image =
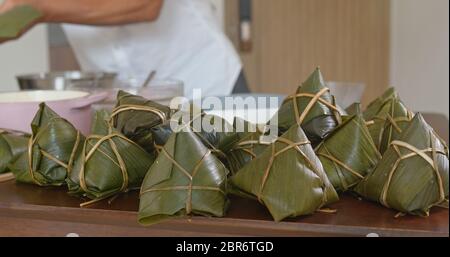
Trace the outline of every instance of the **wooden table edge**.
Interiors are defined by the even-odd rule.
[[[127,228],[142,230],[162,230],[173,231],[173,235],[177,235],[177,231],[193,232],[201,236],[210,236],[214,234],[221,236],[334,236],[365,236],[370,233],[374,233],[382,237],[409,237],[413,236],[442,237],[448,237],[450,232],[428,231],[422,230],[386,228],[363,226],[353,226],[329,224],[323,224],[288,222],[279,222],[260,220],[254,220],[230,218],[224,218],[202,217],[197,216],[188,218],[174,218],[161,223],[150,226],[142,226],[137,221],[137,212],[99,209],[64,207],[11,203],[0,203],[0,216],[52,221],[61,221],[75,223],[80,223],[98,225],[109,225]]]

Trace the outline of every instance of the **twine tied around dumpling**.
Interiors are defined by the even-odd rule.
[[[247,140],[239,143],[232,149],[229,152],[242,151],[250,155],[251,156],[251,160],[255,159],[257,156],[257,155],[253,150],[255,145],[259,145],[268,146],[272,143],[271,142],[267,142],[260,140]]]
[[[122,177],[122,184],[119,190],[115,195],[117,195],[120,193],[125,193],[129,190],[128,188],[129,184],[129,180],[127,168],[115,142],[112,140],[115,138],[119,138],[126,141],[131,144],[138,146],[137,144],[126,137],[116,132],[115,132],[105,136],[92,135],[87,138],[82,151],[82,164],[81,169],[79,174],[80,186],[85,192],[89,191],[86,181],[85,174],[85,165],[89,160],[97,151],[101,153],[106,157],[112,161],[116,166],[120,168],[121,173]],[[108,142],[115,157],[110,156],[99,148],[104,142]],[[92,204],[110,197],[112,195],[108,195],[103,197],[99,198],[80,204],[80,207],[84,207],[88,205]],[[98,140],[91,148],[87,154],[85,149],[91,140]]]
[[[271,154],[268,165],[264,172],[261,183],[260,187],[259,192],[257,196],[258,201],[262,203],[262,194],[268,178],[270,174],[270,171],[273,165],[274,160],[280,155],[285,152],[292,149],[296,150],[307,162],[314,173],[320,177],[319,173],[317,169],[310,159],[303,153],[299,147],[305,145],[310,144],[310,141],[294,142],[290,140],[280,137],[275,142],[286,144],[287,146],[276,152],[276,143],[271,144]],[[325,198],[324,202],[327,200]]]
[[[381,129],[378,136],[377,142],[378,148],[377,150],[380,151],[384,132],[387,127],[392,126],[400,135],[403,131],[398,123],[402,123],[409,122],[413,119],[413,113],[409,111],[408,111],[406,117],[393,117],[389,114],[388,113],[385,117],[377,116],[373,117],[372,119],[366,122],[366,126],[369,128],[374,125],[377,121],[379,121],[383,123],[386,123]],[[389,136],[388,140],[390,141],[391,139],[392,133],[390,133]]]
[[[347,165],[341,161],[332,154],[330,153],[328,149],[324,145],[324,149],[326,153],[317,153],[318,156],[320,156],[324,157],[328,159],[332,162],[336,169],[337,170],[338,170],[338,166],[342,167],[343,169],[347,171],[352,175],[360,179],[364,179],[364,176]],[[339,178],[341,183],[342,183],[344,190],[346,190],[352,186],[348,185],[346,181],[342,177],[339,172],[338,174]]]
[[[207,115],[206,113],[202,111],[196,115],[187,122],[183,123],[178,130],[178,131],[182,131],[188,127],[192,130],[194,134],[200,138],[203,144],[204,143],[212,152],[212,153],[216,154],[218,157],[228,161],[228,156],[222,151],[209,142],[200,132],[194,130],[193,125],[192,125],[195,120],[199,118],[201,118],[205,115]],[[155,144],[157,150],[159,154],[163,146],[159,146]]]
[[[188,215],[192,213],[192,193],[194,190],[201,191],[216,191],[226,195],[226,194],[222,189],[218,187],[204,186],[193,186],[194,179],[199,170],[201,165],[207,157],[212,153],[209,149],[196,164],[191,172],[190,172],[181,165],[163,148],[162,148],[161,152],[176,166],[181,173],[189,179],[189,185],[182,185],[172,186],[160,188],[152,188],[145,190],[141,190],[140,195],[142,195],[150,192],[163,191],[187,191],[188,196],[186,199],[186,207],[185,205],[186,214]]]
[[[147,106],[143,106],[137,105],[128,104],[126,105],[121,105],[113,109],[111,116],[109,121],[110,127],[114,127],[114,118],[119,114],[126,111],[137,111],[148,112],[152,113],[156,115],[160,118],[162,123],[166,121],[168,119],[167,118],[166,114],[162,111],[156,108]]]
[[[308,157],[299,147],[305,145],[309,145],[312,143],[308,140],[298,142],[294,142],[288,139],[280,137],[275,140],[275,142],[271,144],[271,154],[268,165],[264,172],[261,183],[259,191],[257,195],[257,198],[260,203],[263,203],[262,199],[262,195],[272,167],[275,159],[280,155],[289,150],[293,149],[300,154],[310,167],[314,174],[315,174],[321,179],[322,183],[322,189],[325,190],[325,184],[323,181],[323,177],[321,173],[318,169]],[[325,208],[321,208],[316,211],[326,213],[336,213],[338,210]],[[277,151],[276,150],[276,142],[281,143],[287,146]],[[324,193],[322,200],[321,207],[327,202],[327,195]]]
[[[422,158],[426,162],[430,165],[436,176],[439,194],[439,199],[432,205],[438,205],[444,202],[449,200],[445,198],[445,191],[442,177],[438,170],[437,157],[437,153],[447,155],[444,151],[436,149],[436,146],[434,141],[431,136],[431,147],[424,149],[419,149],[412,145],[405,142],[396,140],[391,142],[390,145],[395,151],[398,157],[391,169],[388,173],[386,182],[384,183],[380,197],[380,203],[386,207],[391,208],[387,202],[387,198],[389,189],[393,176],[399,165],[402,161],[413,157],[418,156]],[[400,147],[409,151],[405,154],[400,153]],[[398,217],[404,214],[400,213],[395,216]],[[431,152],[431,157],[426,154]],[[429,215],[427,212],[427,216]]]
[[[298,93],[287,97],[284,101],[285,102],[292,100],[293,102],[295,118],[298,125],[301,125],[306,117],[309,113],[316,103],[324,104],[326,106],[331,109],[339,125],[342,121],[339,110],[334,103],[330,103],[322,98],[323,94],[330,92],[329,88],[326,87],[321,90],[315,94],[307,93]],[[310,102],[307,105],[301,114],[300,113],[297,99],[302,97],[307,98],[311,98]]]
[[[40,186],[44,186],[35,176],[33,168],[33,148],[42,135],[49,127],[49,126],[53,121],[60,120],[67,122],[66,120],[60,117],[56,117],[49,120],[45,127],[39,129],[38,133],[36,135],[32,135],[29,140],[27,152],[28,156],[28,168],[30,176],[34,183]],[[68,163],[65,163],[49,153],[42,149],[39,149],[40,153],[45,157],[50,160],[56,163],[67,170],[67,174],[70,174],[72,169],[75,158],[76,153],[80,144],[81,138],[81,133],[77,130],[69,123],[77,132],[76,139],[71,152]]]

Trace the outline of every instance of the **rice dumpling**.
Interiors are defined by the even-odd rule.
[[[224,216],[228,203],[226,192],[228,170],[225,167],[200,140],[195,134],[188,130],[188,132],[181,132],[173,133],[145,177],[144,181],[141,188],[141,194],[139,210],[139,223],[147,225],[162,221],[167,218],[194,214],[220,217]]]
[[[69,189],[69,194],[81,197],[83,196],[93,200],[80,205],[84,206],[116,195],[120,193],[139,188],[146,173],[152,164],[155,157],[147,152],[137,144],[108,126],[109,113],[105,111],[98,111],[94,120],[93,129],[93,134],[87,138],[84,144],[80,155],[76,160],[72,171],[66,181]]]
[[[252,160],[257,157],[265,150],[267,146],[271,144],[275,138],[268,140],[261,137],[265,134],[257,126],[239,118],[235,118],[233,125],[237,136],[239,140],[233,146],[227,153],[229,168],[232,174],[234,174],[241,169],[244,165],[248,163]]]
[[[340,108],[337,107],[328,87],[327,88],[319,68],[317,68],[304,83],[300,86],[295,94],[286,98],[278,111],[278,122],[281,132],[287,131],[292,125],[297,124],[301,125],[306,135],[312,143],[313,147],[321,141],[341,122],[341,117]]]
[[[342,192],[348,190],[364,178],[366,174],[375,168],[377,163],[381,159],[381,155],[376,148],[363,119],[361,114],[352,116],[335,129],[317,148],[316,152],[330,181],[336,190]]]
[[[232,185],[247,194],[253,195],[256,199],[267,207],[275,221],[280,221],[288,217],[292,217],[314,213],[323,206],[338,200],[338,195],[328,179],[321,164],[303,131],[299,125],[294,125],[284,134],[273,143],[265,149],[261,155],[253,160],[236,173],[231,179]]]
[[[353,104],[348,107],[347,107],[345,111],[346,111],[347,115],[351,116],[353,115],[362,114],[361,105],[360,103],[353,103]]]
[[[365,120],[371,120],[374,116],[378,114],[387,101],[391,100],[393,98],[398,98],[398,94],[393,87],[390,87],[379,97],[370,103],[369,104],[364,112],[363,111],[363,116]]]
[[[15,161],[18,157],[27,150],[28,145],[29,135],[26,135],[25,133],[8,130],[0,129],[0,174],[6,173],[10,171],[8,165]]]
[[[188,129],[197,135],[203,144],[211,150],[213,154],[220,158],[223,162],[227,163],[227,157],[225,153],[235,143],[237,136],[233,131],[232,125],[225,120],[217,116],[201,113],[198,116],[186,121],[184,120],[176,120],[174,116],[168,121],[151,129],[151,133],[155,141],[155,148],[159,151],[168,140],[173,133],[172,126],[174,121],[178,130]]]
[[[22,154],[18,158],[10,167],[17,181],[22,182],[36,184],[42,186],[60,186],[64,184],[67,176],[72,170],[74,161],[81,151],[84,140],[84,136],[70,123],[66,120],[62,118],[43,103],[39,105],[39,109],[31,124],[32,132],[31,138],[28,141],[27,150]]]
[[[448,204],[449,184],[449,162],[448,147],[439,138],[431,127],[426,123],[421,115],[417,114],[404,132],[399,140],[392,141],[375,170],[372,172],[355,187],[356,192],[367,199],[380,202],[384,206],[395,209],[403,213],[407,213],[415,215],[428,216],[431,207],[447,202]]]
[[[382,107],[378,113],[374,116],[373,116],[371,120],[367,120],[367,124],[369,131],[376,146],[380,153],[384,153],[390,142],[396,139],[398,139],[402,132],[408,125],[413,116],[412,112],[408,110],[402,102],[398,97],[394,97],[389,99]]]
[[[154,144],[151,131],[152,128],[163,123],[169,119],[171,114],[171,108],[146,99],[140,96],[130,94],[120,90],[118,93],[116,106],[113,110],[111,116],[111,126],[115,128],[119,132],[142,147],[150,153],[154,152]]]

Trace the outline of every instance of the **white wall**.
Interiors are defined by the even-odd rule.
[[[9,91],[18,89],[17,84],[14,76],[18,74],[28,73],[43,72],[49,69],[47,34],[46,25],[39,25],[26,33],[23,37],[18,40],[0,44],[0,91]]]
[[[391,0],[391,84],[397,88],[401,97],[408,106],[414,111],[443,113],[449,118],[449,0]]]

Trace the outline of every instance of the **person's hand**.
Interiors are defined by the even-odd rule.
[[[14,8],[15,7],[26,4],[28,4],[32,5],[33,0],[4,0],[2,4],[0,4],[0,15],[3,13],[8,11]],[[5,42],[7,41],[14,40],[19,38],[30,29],[35,25],[37,24],[37,22],[32,24],[31,24],[22,30],[16,37],[12,38],[4,38],[0,37],[0,44]]]

